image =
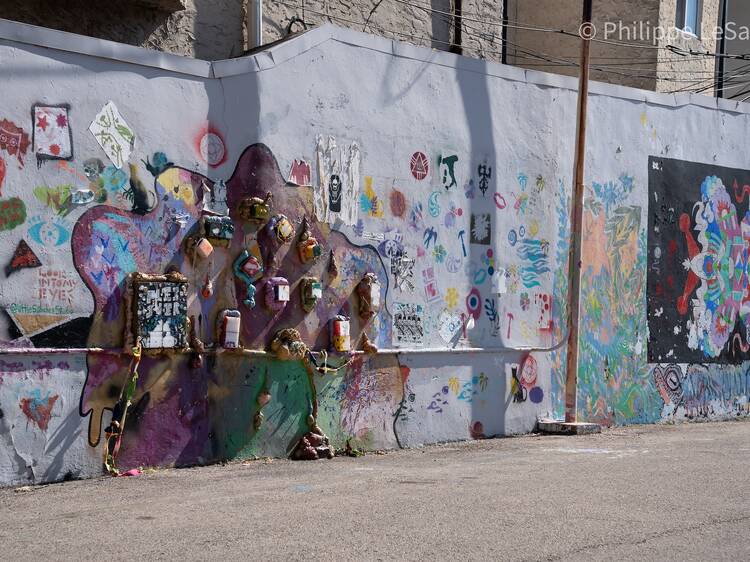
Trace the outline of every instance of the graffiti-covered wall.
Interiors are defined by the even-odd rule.
[[[576,96],[572,81],[402,45],[326,26],[251,57],[210,64],[77,40],[78,51],[63,50],[44,29],[0,42],[0,57],[7,93],[0,107],[0,345],[0,481],[4,484],[91,476],[111,467],[178,466],[265,455],[315,459],[343,448],[380,449],[529,432],[538,419],[562,412],[571,158]],[[702,341],[703,316],[690,320],[695,337],[683,344],[671,322],[682,310],[676,301],[658,330],[645,308],[669,305],[681,277],[654,267],[653,213],[685,221],[649,201],[675,189],[690,200],[687,186],[651,174],[654,164],[672,157],[698,161],[709,152],[728,166],[743,167],[737,138],[747,125],[746,114],[679,104],[674,98],[637,101],[638,91],[594,87],[587,173],[579,408],[581,417],[611,423],[654,421],[670,415],[717,415],[743,411],[747,389],[739,355],[702,368],[691,342]],[[742,322],[742,299],[729,292],[715,297]],[[684,236],[662,252],[679,265]],[[697,131],[692,123],[728,137],[721,142]],[[691,149],[684,139],[700,136],[706,147]],[[689,226],[706,228],[686,207]],[[656,347],[674,345],[674,358]],[[662,329],[671,339],[653,344]]]

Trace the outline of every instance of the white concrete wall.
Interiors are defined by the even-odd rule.
[[[34,41],[55,47],[56,35],[5,25],[0,58],[9,94],[0,107],[0,116],[29,131],[33,103],[68,104],[75,156],[63,166],[26,155],[23,166],[0,148],[7,170],[1,198],[19,198],[27,208],[25,223],[0,232],[0,263],[8,263],[20,239],[25,239],[44,266],[18,270],[0,284],[0,307],[48,305],[38,290],[40,274],[50,269],[63,271],[75,290],[66,298],[63,322],[94,313],[92,323],[83,325],[83,344],[114,348],[123,345],[124,320],[111,307],[121,294],[91,282],[96,251],[108,252],[93,238],[102,227],[122,233],[111,240],[131,244],[111,257],[123,269],[131,262],[156,274],[173,262],[191,279],[190,313],[207,315],[197,334],[207,343],[214,342],[213,317],[197,295],[201,288],[200,263],[164,252],[159,225],[182,198],[192,201],[193,191],[170,193],[163,175],[155,184],[162,198],[155,210],[136,217],[123,197],[111,193],[107,208],[90,202],[61,217],[50,200],[34,195],[35,186],[86,185],[80,174],[86,158],[108,159],[87,128],[105,102],[112,100],[138,137],[130,161],[147,187],[155,181],[142,161],[163,150],[169,160],[214,182],[222,178],[238,190],[248,183],[246,147],[259,142],[268,146],[279,166],[269,162],[258,174],[273,185],[275,203],[296,222],[310,213],[319,178],[315,163],[316,137],[334,137],[340,147],[356,143],[361,151],[360,196],[349,200],[359,218],[353,226],[313,224],[318,236],[339,255],[339,279],[326,281],[326,293],[353,317],[353,335],[365,329],[382,353],[332,375],[316,376],[320,424],[336,446],[352,443],[370,449],[530,432],[539,417],[562,412],[563,398],[568,198],[570,193],[576,97],[574,80],[438,53],[331,27],[320,29],[252,57],[200,66],[172,58],[150,59],[140,51],[110,46],[106,56],[151,64],[147,66],[31,45]],[[744,106],[717,106],[706,98],[672,97],[594,83],[590,102],[585,233],[579,417],[609,423],[630,423],[680,415],[663,402],[647,357],[646,292],[649,156],[663,156],[745,169],[748,161],[742,143],[750,122]],[[147,357],[141,364],[133,425],[126,433],[121,466],[178,465],[263,454],[287,455],[304,430],[310,394],[303,368],[268,358],[208,357],[200,369],[188,367],[189,355]],[[127,361],[95,354],[17,353],[4,356],[0,374],[2,484],[98,474],[102,429],[127,374]],[[277,328],[297,326],[313,349],[326,347],[327,307],[309,316],[287,316],[256,337],[253,311],[242,309],[247,346],[264,349]],[[365,266],[380,278],[385,307],[367,327],[357,323],[352,294]],[[76,333],[50,333],[17,338],[8,315],[0,319],[4,354],[16,347],[69,347]],[[404,304],[419,307],[424,336],[413,342],[397,341],[395,313]],[[695,398],[720,402],[707,418],[733,414],[747,402],[745,383],[734,381],[726,396]],[[220,285],[225,308],[241,307],[229,265],[242,240],[225,255],[216,250],[216,264],[230,282]],[[222,137],[227,159],[213,167],[202,159],[197,144],[207,127]],[[387,247],[380,241],[392,240],[416,263],[399,290]],[[312,189],[282,185],[295,158],[312,163]],[[55,245],[54,233],[36,242],[29,230],[39,221],[63,224],[74,240]],[[268,387],[273,398],[261,430],[253,430],[257,391]],[[489,244],[471,240],[471,216],[487,214],[491,228]],[[437,156],[456,156],[456,186],[442,186]],[[36,397],[50,408],[45,429],[21,406]],[[431,172],[420,181],[410,171],[410,158],[418,151],[427,157]],[[479,164],[493,168],[486,194],[479,189]],[[480,296],[476,320],[461,329],[473,309],[472,293]],[[47,374],[29,363],[38,359],[57,365]],[[103,47],[84,42],[65,47],[96,52]],[[438,296],[424,289],[431,268]],[[196,208],[187,203],[188,228],[196,221]],[[713,375],[721,388],[722,366]],[[294,259],[294,248],[280,262]]]

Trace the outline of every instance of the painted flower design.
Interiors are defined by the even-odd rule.
[[[458,292],[456,288],[451,287],[447,290],[445,298],[446,303],[449,308],[453,308],[457,306],[459,297]]]
[[[433,250],[433,255],[437,263],[443,263],[446,257],[447,253],[446,249],[441,245],[437,245]]]
[[[112,165],[105,168],[101,175],[105,189],[110,192],[115,193],[123,190],[128,180],[127,174],[122,170]]]

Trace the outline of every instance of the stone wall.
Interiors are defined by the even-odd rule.
[[[146,0],[113,4],[100,1],[71,0],[63,9],[49,10],[49,4],[40,0],[25,2],[0,2],[0,17],[31,24],[208,60],[219,60],[241,55],[247,49],[246,8],[247,0]],[[332,2],[321,0],[281,0],[264,2],[264,42],[269,43],[286,37],[291,33],[326,23],[447,51],[453,42],[454,21],[451,0],[384,0],[356,0],[352,2]],[[464,15],[462,49],[463,55],[500,61],[502,0],[464,0],[463,6]]]
[[[0,17],[16,21],[162,51],[209,60],[223,59],[241,55],[244,49],[244,15],[243,0],[192,0],[161,1],[106,2],[102,0],[69,0],[52,9],[51,4],[42,0],[32,0],[25,2],[0,2]]]
[[[440,50],[449,50],[454,40],[454,30],[453,3],[449,0],[406,0],[386,0],[382,2],[371,0],[344,2],[284,0],[277,2],[269,2],[264,5],[265,41],[280,39],[286,36],[288,26],[293,19],[299,18],[310,26],[331,23],[344,27]],[[464,19],[462,23],[462,53],[466,56],[500,61],[502,48],[501,37],[502,2],[498,0],[466,0],[462,5]],[[301,24],[295,22],[293,30],[302,29]]]
[[[669,92],[684,89],[692,90],[703,89],[705,94],[713,97],[715,90],[713,86],[716,80],[715,71],[715,60],[714,56],[698,57],[686,57],[663,50],[659,52],[659,60],[657,66],[658,80],[656,86],[656,91]],[[698,35],[679,32],[669,39],[661,42],[661,47],[670,44],[684,50],[714,54],[717,52],[716,28],[719,24],[719,11],[721,0],[702,0],[703,13],[701,19],[701,29]],[[674,26],[676,15],[676,0],[664,0],[661,4],[659,15],[660,25],[664,27]]]
[[[713,96],[714,57],[681,56],[663,48],[669,45],[713,54],[717,51],[713,32],[718,23],[719,0],[704,0],[703,7],[701,38],[675,31],[676,0],[603,0],[595,3],[592,20],[597,30],[597,38],[640,45],[645,48],[595,42],[591,43],[591,77],[596,80],[665,92],[708,86],[704,94]],[[530,68],[569,75],[577,75],[577,67],[571,64],[579,61],[580,42],[577,37],[512,28],[513,22],[508,31],[509,49],[509,63]],[[581,19],[581,3],[577,0],[540,0],[533,2],[522,0],[511,0],[509,4],[509,19],[521,25],[564,30],[577,33]],[[670,36],[656,41],[654,29],[659,26]],[[605,36],[607,26],[614,31]]]

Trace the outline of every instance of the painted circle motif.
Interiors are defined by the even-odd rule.
[[[394,217],[402,217],[405,213],[407,204],[406,199],[403,193],[396,189],[392,189],[389,200],[390,200],[390,206],[391,212]]]
[[[518,237],[516,231],[513,229],[511,229],[508,234],[508,240],[511,246],[515,246],[517,242]]]
[[[468,313],[476,320],[478,319],[481,314],[481,295],[478,289],[475,286],[466,297],[466,305]]]
[[[671,364],[666,366],[658,365],[655,368],[653,374],[657,390],[659,391],[665,404],[669,403],[678,404],[682,401],[683,391],[681,382],[683,377],[681,368],[675,364]]]
[[[424,153],[417,151],[411,156],[410,165],[411,172],[414,178],[420,181],[424,179],[429,174],[429,165],[427,157]]]
[[[217,166],[223,162],[225,157],[226,151],[223,139],[216,132],[208,131],[201,137],[199,146],[201,157],[211,166]]]
[[[525,237],[526,232],[525,225],[524,227],[523,225],[519,227],[518,233],[521,238]]]
[[[528,389],[532,389],[536,384],[538,373],[538,365],[536,359],[531,355],[527,355],[521,367],[520,380],[521,385]]]
[[[544,395],[544,391],[538,386],[531,389],[528,394],[529,400],[533,403],[538,404],[542,402]]]

